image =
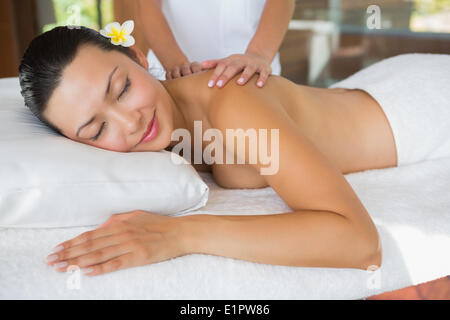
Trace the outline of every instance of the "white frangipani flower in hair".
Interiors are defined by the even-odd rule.
[[[101,35],[111,39],[111,43],[115,45],[121,45],[125,47],[129,47],[135,44],[135,40],[133,36],[131,36],[131,32],[133,31],[134,27],[134,20],[127,20],[121,25],[117,22],[112,22],[105,26],[105,28],[99,31]]]

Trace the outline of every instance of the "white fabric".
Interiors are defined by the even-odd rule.
[[[256,31],[265,5],[265,0],[189,0],[163,0],[161,9],[179,46],[189,60],[200,62],[204,60],[224,58],[232,54],[244,53]],[[152,50],[150,49],[147,56],[151,73],[160,80],[165,80],[164,68]],[[281,66],[278,52],[271,63],[272,74],[281,75]]]
[[[443,157],[450,157],[450,55],[442,54],[411,53],[399,55],[382,60],[363,69],[338,83],[333,84],[330,88],[362,89],[367,92],[379,103],[386,115],[392,128],[397,148],[399,165],[409,164],[428,159],[435,159]]]
[[[213,255],[193,254],[149,265],[126,269],[96,277],[86,278],[77,271],[73,273],[58,273],[43,262],[54,246],[93,228],[28,229],[0,229],[0,299],[357,299],[433,280],[450,274],[450,195],[450,157],[400,167],[380,169],[344,175],[367,209],[379,230],[383,249],[382,267],[376,271],[367,271],[355,269],[313,268],[267,265]],[[291,211],[272,188],[249,190],[233,190],[220,188],[214,182],[210,173],[199,173],[210,188],[209,200],[204,208],[189,213],[252,215],[281,213]]]
[[[208,187],[199,176],[196,170],[181,157],[168,151],[152,152],[120,153],[97,148],[73,141],[54,133],[38,120],[24,104],[18,78],[0,79],[0,227],[69,227],[94,225],[104,222],[112,214],[141,209],[167,215],[175,215],[199,208],[206,204],[208,196]],[[185,162],[180,165],[175,164],[171,159],[171,155]]]

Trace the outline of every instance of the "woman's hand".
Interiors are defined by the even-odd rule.
[[[166,79],[169,80],[185,76],[202,71],[202,69],[199,63],[195,61],[193,62],[186,61],[171,67],[167,68],[166,71]]]
[[[204,69],[216,68],[208,83],[208,87],[213,87],[215,84],[219,87],[224,87],[230,79],[234,77],[238,73],[244,70],[241,76],[237,81],[238,84],[243,85],[256,73],[260,74],[257,84],[259,87],[263,87],[272,70],[270,62],[264,57],[255,53],[248,52],[244,54],[233,54],[225,58],[217,60],[206,60],[201,62],[201,67]]]
[[[95,230],[86,232],[68,241],[62,243],[55,248],[52,254],[47,257],[47,263],[56,267],[56,271],[66,271],[69,266],[75,265],[81,268],[85,275],[98,275],[126,268],[144,265],[158,262],[181,256],[185,254],[180,233],[180,219],[138,210],[131,212],[113,215],[102,225]]]

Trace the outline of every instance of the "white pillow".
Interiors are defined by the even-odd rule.
[[[179,165],[174,164],[169,151],[121,153],[97,148],[70,140],[55,133],[39,121],[24,104],[18,78],[0,79],[0,227],[29,227],[34,228],[87,226],[100,224],[104,222],[113,214],[137,210],[144,210],[163,215],[176,216],[202,207],[207,203],[209,189],[197,172],[183,157],[173,154],[183,162]]]

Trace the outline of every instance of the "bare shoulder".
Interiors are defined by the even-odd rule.
[[[211,94],[210,107],[208,113],[209,118],[213,123],[227,121],[230,117],[237,121],[250,121],[254,125],[261,107],[261,101],[265,101],[265,107],[272,107],[274,112],[283,112],[276,94],[273,94],[274,87],[277,86],[278,79],[271,76],[267,80],[263,88],[257,88],[256,83],[259,75],[255,74],[245,85],[240,85],[235,82],[240,77],[240,73],[234,77],[222,88],[211,88],[215,91]],[[266,123],[261,123],[261,125],[266,125]],[[240,120],[235,118],[239,116]]]

